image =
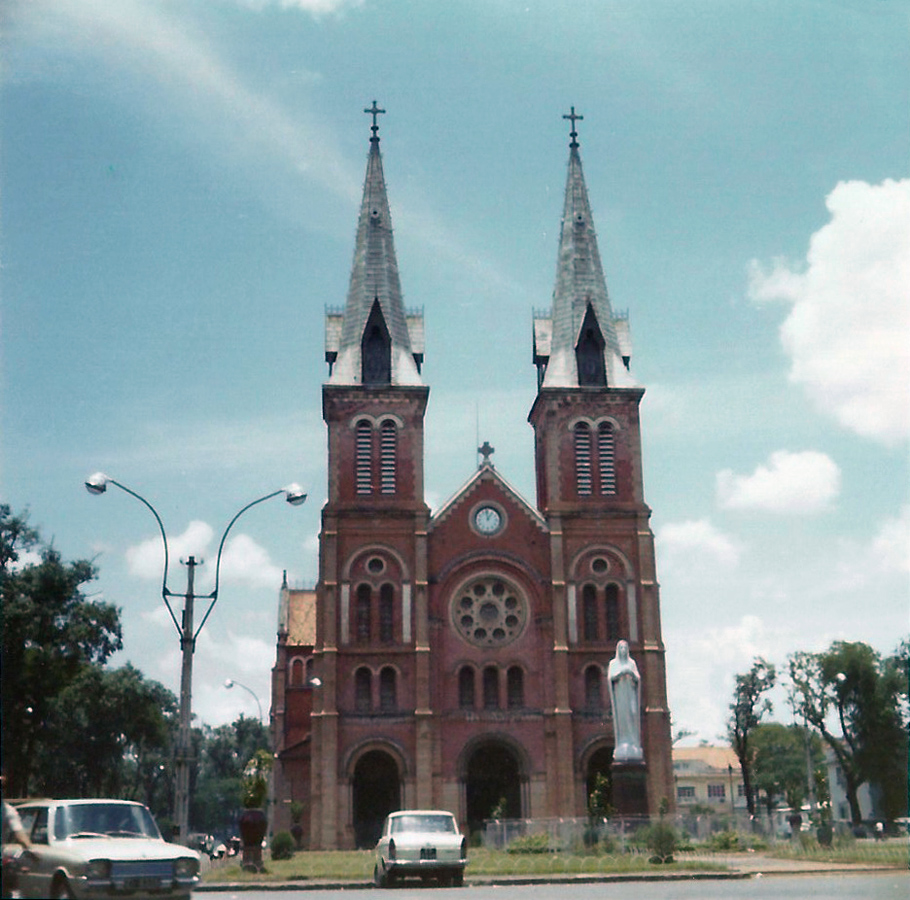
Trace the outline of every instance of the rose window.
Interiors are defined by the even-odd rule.
[[[451,611],[453,623],[460,635],[473,644],[486,647],[502,646],[509,643],[521,634],[527,619],[527,605],[522,595],[509,582],[497,577],[485,576],[467,582],[456,594],[453,600]]]

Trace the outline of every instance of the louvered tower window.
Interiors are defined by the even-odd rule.
[[[614,432],[612,424],[605,421],[598,426],[598,462],[600,481],[600,494],[605,495],[611,495],[616,493],[616,484],[614,454]]]
[[[370,422],[363,420],[356,424],[355,441],[355,471],[356,493],[360,495],[371,494],[373,489],[372,472],[372,427]]]
[[[386,420],[382,424],[380,430],[380,489],[382,494],[394,494],[396,489],[397,430],[394,422]]]
[[[591,436],[589,426],[585,423],[578,423],[574,428],[575,448],[576,478],[577,493],[581,496],[590,496],[592,492],[591,449]]]

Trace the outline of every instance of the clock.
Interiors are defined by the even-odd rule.
[[[501,530],[503,523],[503,517],[499,510],[492,506],[482,506],[474,512],[473,521],[474,526],[478,532],[484,535],[492,535]]]

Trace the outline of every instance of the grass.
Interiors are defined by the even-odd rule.
[[[616,855],[578,855],[570,853],[516,854],[472,848],[466,875],[530,876],[552,874],[597,874],[684,870],[726,870],[726,865],[686,861],[658,866],[649,864],[647,855],[639,853]],[[296,853],[292,859],[280,861],[265,860],[266,871],[262,873],[245,872],[237,862],[216,863],[204,876],[204,881],[232,882],[314,880],[372,880],[374,857],[371,851],[309,851]]]
[[[832,863],[907,866],[910,859],[910,847],[906,838],[881,841],[857,840],[850,839],[843,841],[835,840],[831,847],[820,846],[815,839],[804,835],[798,843],[782,842],[773,845],[767,850],[768,855],[777,858]]]

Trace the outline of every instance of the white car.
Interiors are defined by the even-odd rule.
[[[18,895],[22,898],[48,898],[54,900],[90,898],[94,900],[161,898],[187,900],[199,879],[200,859],[198,853],[185,847],[164,841],[150,811],[142,804],[130,801],[93,799],[89,800],[37,800],[20,802],[16,807],[33,847],[20,855],[23,866],[18,875]]]
[[[391,887],[402,877],[419,877],[425,881],[436,879],[440,884],[462,886],[467,859],[467,840],[461,833],[454,815],[450,812],[441,810],[406,810],[392,813],[385,819],[380,839],[376,847],[376,861],[374,871],[374,883],[380,887]]]

